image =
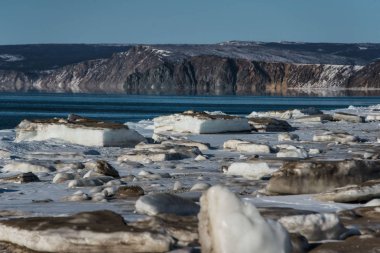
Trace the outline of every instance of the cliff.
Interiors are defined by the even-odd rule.
[[[348,50],[345,55],[340,55],[334,51],[329,53],[320,53],[302,48],[297,50],[268,48],[268,46],[263,49],[261,45],[250,45],[230,43],[226,45],[206,46],[196,45],[182,46],[176,45],[138,46],[128,47],[126,51],[115,52],[107,57],[96,59],[79,59],[69,64],[65,64],[47,69],[14,69],[0,68],[0,91],[84,92],[89,93],[114,93],[168,95],[245,95],[262,93],[285,94],[290,90],[342,90],[346,89],[357,90],[380,89],[380,62],[374,61],[380,53],[380,46],[378,51],[372,48],[372,59],[367,55],[362,56]]]

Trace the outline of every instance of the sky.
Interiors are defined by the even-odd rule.
[[[336,42],[380,42],[380,0],[0,0],[0,44],[61,43],[144,43],[148,44],[161,43],[215,43],[232,40],[259,41]]]

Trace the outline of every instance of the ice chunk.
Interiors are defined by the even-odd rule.
[[[174,132],[202,134],[211,133],[236,132],[248,131],[252,130],[248,122],[248,119],[235,116],[225,115],[214,115],[203,112],[186,111],[184,113],[158,117],[154,119],[154,132],[156,133],[172,131]]]
[[[292,249],[288,233],[279,223],[272,221],[266,221],[254,206],[248,203],[242,201],[226,188],[221,186],[213,186],[206,192],[202,196],[200,201],[201,205],[201,210],[198,216],[199,220],[199,237],[201,245],[202,253],[250,253],[254,252],[267,253],[290,253]]]
[[[57,118],[45,120],[23,120],[16,128],[16,142],[27,141],[42,141],[52,139],[57,139],[71,143],[88,146],[135,146],[137,143],[145,141],[144,137],[134,130],[129,129],[126,125],[115,123],[109,123],[78,117],[72,120],[58,119]]]
[[[243,177],[251,179],[259,179],[267,175],[272,174],[275,170],[270,168],[266,162],[233,162],[228,168],[225,172],[226,175],[242,176]]]

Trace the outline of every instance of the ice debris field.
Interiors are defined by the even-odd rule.
[[[379,252],[380,248],[380,105],[326,111],[310,108],[299,110],[253,112],[244,118],[219,112],[202,112],[188,111],[133,123],[122,124],[90,119],[71,114],[66,118],[24,120],[14,129],[0,130],[0,252],[178,252],[226,253],[241,252],[284,253]]]

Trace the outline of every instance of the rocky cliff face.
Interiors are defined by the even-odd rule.
[[[245,58],[241,51],[233,51],[230,56],[224,51],[219,52],[190,49],[180,50],[175,47],[171,51],[169,46],[135,46],[127,51],[114,53],[111,57],[102,59],[92,59],[44,71],[30,71],[0,70],[0,91],[32,91],[55,92],[83,92],[92,93],[101,92],[107,93],[189,95],[243,95],[262,93],[285,94],[288,90],[361,89],[380,89],[380,62],[374,62],[366,65],[340,64],[316,64],[312,59],[310,64],[285,61],[273,62],[258,60],[256,56],[248,52]],[[334,55],[329,61],[335,63],[338,56]],[[299,58],[301,62],[305,61],[306,55]]]
[[[351,88],[372,89],[380,89],[380,61],[376,61],[372,63],[367,65],[362,68],[349,78],[347,86],[347,88]]]

